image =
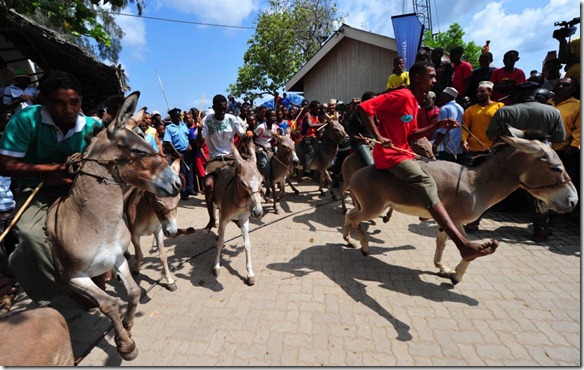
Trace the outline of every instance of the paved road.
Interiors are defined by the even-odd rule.
[[[214,234],[206,235],[201,232],[166,241],[171,264],[177,267],[178,291],[170,292],[157,282],[162,270],[150,237],[141,238],[146,258],[142,273],[137,279],[144,292],[133,331],[140,354],[136,360],[127,363],[116,353],[110,322],[98,312],[88,313],[66,297],[55,304],[69,322],[75,355],[81,366],[270,366],[581,366],[580,217],[564,216],[554,219],[553,235],[547,243],[535,243],[529,240],[529,216],[523,213],[489,212],[481,222],[481,230],[471,237],[478,240],[499,239],[502,243],[494,255],[478,259],[471,264],[462,282],[454,287],[449,281],[437,276],[433,263],[435,223],[396,213],[387,225],[380,220],[363,224],[371,241],[371,255],[367,257],[344,244],[340,230],[343,220],[339,202],[319,197],[314,185],[301,184],[299,196],[289,194],[284,198],[281,215],[275,215],[270,207],[264,218],[252,222],[251,232],[253,263],[257,283],[252,287],[245,285],[245,256],[239,231],[233,224],[228,226],[221,275],[216,279],[211,271],[215,253]],[[202,195],[180,203],[180,226],[202,228],[207,220]],[[444,259],[453,266],[460,260],[456,249],[450,241]],[[107,285],[110,294],[125,297],[122,284],[114,280]],[[21,293],[16,300],[15,309],[35,306]]]

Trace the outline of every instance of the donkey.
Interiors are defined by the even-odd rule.
[[[339,123],[337,117],[333,118],[326,116],[327,123],[323,135],[322,142],[316,142],[314,150],[314,157],[309,170],[318,170],[320,174],[320,179],[319,190],[322,196],[326,195],[325,194],[324,188],[328,183],[329,187],[332,183],[332,179],[327,170],[332,164],[337,153],[340,142],[348,137],[348,136],[342,125]],[[301,144],[296,144],[296,151],[303,162],[304,160],[304,151]],[[333,200],[337,199],[331,187],[331,193]]]
[[[127,361],[136,359],[138,351],[130,333],[140,295],[140,289],[131,275],[128,263],[124,255],[130,242],[130,232],[124,219],[124,204],[123,197],[130,187],[137,187],[151,192],[160,197],[177,196],[181,186],[179,177],[162,157],[156,154],[151,146],[133,130],[142,119],[144,108],[133,116],[140,92],[134,92],[125,99],[116,116],[107,128],[94,137],[83,153],[80,165],[70,193],[58,199],[47,211],[46,230],[58,276],[75,292],[97,303],[102,313],[110,318],[116,332],[115,340],[118,352]],[[128,292],[129,300],[126,314],[122,323],[118,301],[97,286],[91,279],[112,269],[116,270]]]
[[[522,138],[524,132],[511,128],[512,137],[500,137],[503,141],[491,147],[491,157],[478,166],[469,168],[453,162],[441,161],[419,162],[423,169],[435,179],[440,199],[459,231],[466,236],[463,224],[476,220],[483,212],[506,197],[520,186],[558,213],[565,213],[573,210],[579,200],[576,190],[556,153],[547,145],[538,140],[531,140]],[[370,252],[367,237],[360,227],[360,222],[376,217],[388,206],[400,212],[415,216],[428,218],[432,217],[403,182],[387,171],[377,171],[374,166],[367,166],[355,172],[350,181],[351,193],[356,207],[345,215],[343,237],[351,246],[350,231],[353,227],[358,235],[364,256]],[[439,270],[439,275],[450,279],[455,286],[461,280],[470,262],[462,260],[453,271],[442,262],[442,255],[447,239],[446,233],[438,228],[434,264]]]
[[[4,334],[0,338],[0,365],[5,366],[15,366],[36,367],[47,366],[51,367],[64,366],[74,366],[75,361],[68,326],[64,317],[56,309],[49,307],[44,307],[21,311],[14,311],[0,316],[0,332]]]
[[[127,218],[128,227],[131,234],[131,240],[135,250],[135,259],[134,264],[130,266],[132,274],[138,275],[143,258],[143,254],[141,248],[140,237],[153,234],[156,242],[164,272],[164,276],[167,282],[166,288],[171,291],[176,291],[177,287],[176,283],[168,265],[167,256],[163,241],[163,234],[167,237],[174,237],[185,234],[190,234],[194,232],[194,228],[180,229],[177,226],[177,209],[180,198],[179,194],[173,197],[158,197],[154,194],[137,188],[132,188],[126,196],[125,209],[125,214]],[[180,159],[175,159],[171,166],[174,172],[178,175],[180,172]]]
[[[285,193],[285,185],[288,183],[297,196],[300,192],[293,186],[290,180],[290,175],[294,168],[299,164],[299,160],[296,154],[294,141],[290,137],[274,133],[272,134],[278,142],[276,154],[273,155],[270,161],[271,168],[270,173],[271,190],[275,214],[279,214],[279,209],[277,204]],[[279,190],[279,195],[277,195],[275,189],[277,183]]]
[[[260,218],[263,214],[261,188],[263,177],[257,168],[254,144],[249,140],[248,147],[249,156],[245,161],[235,145],[231,144],[232,153],[235,159],[235,166],[224,167],[217,175],[213,192],[213,202],[219,211],[219,221],[216,257],[213,269],[215,276],[219,276],[221,267],[220,262],[222,249],[224,245],[225,229],[229,221],[233,221],[240,227],[246,252],[247,285],[255,285],[255,276],[252,269],[251,252],[251,243],[249,237],[249,217]]]

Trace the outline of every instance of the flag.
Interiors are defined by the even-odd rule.
[[[413,13],[390,17],[393,25],[398,55],[404,58],[404,66],[405,70],[409,70],[409,68],[415,61],[416,54],[421,43],[424,27],[415,13]]]

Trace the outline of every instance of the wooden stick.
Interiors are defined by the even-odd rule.
[[[205,94],[204,94],[201,101],[198,117],[200,119],[202,114],[203,102],[204,104],[205,98]]]
[[[422,156],[406,149],[404,149],[397,147],[392,144],[390,144],[389,148],[394,150],[403,152],[414,156],[420,158],[424,158],[429,159],[428,157]],[[374,139],[368,139],[359,134],[364,140],[367,140],[373,142],[377,144],[381,145],[383,144],[379,141]]]
[[[480,145],[487,151],[490,149],[486,146],[486,145],[479,140],[470,130],[470,129],[463,125],[461,125]]]
[[[316,129],[318,131],[319,131],[328,125],[328,122],[324,123],[323,125]]]
[[[0,243],[5,238],[8,233],[17,222],[24,212],[34,197],[38,192],[43,185],[45,183],[41,182],[40,182],[19,210],[8,227],[6,228],[0,237]]]

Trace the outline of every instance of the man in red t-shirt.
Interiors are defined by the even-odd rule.
[[[506,106],[513,104],[510,98],[514,86],[526,82],[526,78],[524,73],[520,68],[515,68],[515,64],[519,59],[519,53],[513,49],[504,54],[503,61],[504,67],[495,69],[491,74],[490,81],[494,83],[492,100],[496,102],[503,102]]]
[[[453,68],[452,81],[451,86],[455,88],[459,92],[457,100],[459,104],[463,100],[465,96],[469,96],[472,73],[473,68],[471,64],[461,59],[465,49],[461,46],[456,46],[450,50],[450,57]]]
[[[418,108],[418,98],[421,102],[423,96],[436,82],[434,69],[431,63],[425,62],[417,62],[410,69],[410,87],[391,91],[361,103],[358,107],[365,125],[379,144],[375,145],[373,152],[374,164],[377,169],[390,171],[394,175],[403,180],[408,187],[426,208],[438,224],[455,243],[465,261],[471,261],[478,257],[494,253],[499,243],[494,240],[483,243],[472,242],[457,229],[440,200],[438,196],[436,183],[433,178],[424,171],[414,159],[413,155],[393,148],[405,149],[411,151],[408,141],[424,136],[427,131],[442,127],[452,128],[458,125],[454,119],[446,119],[439,121],[434,125],[419,129],[417,124]],[[374,116],[377,116],[379,123],[377,127],[374,122]]]

